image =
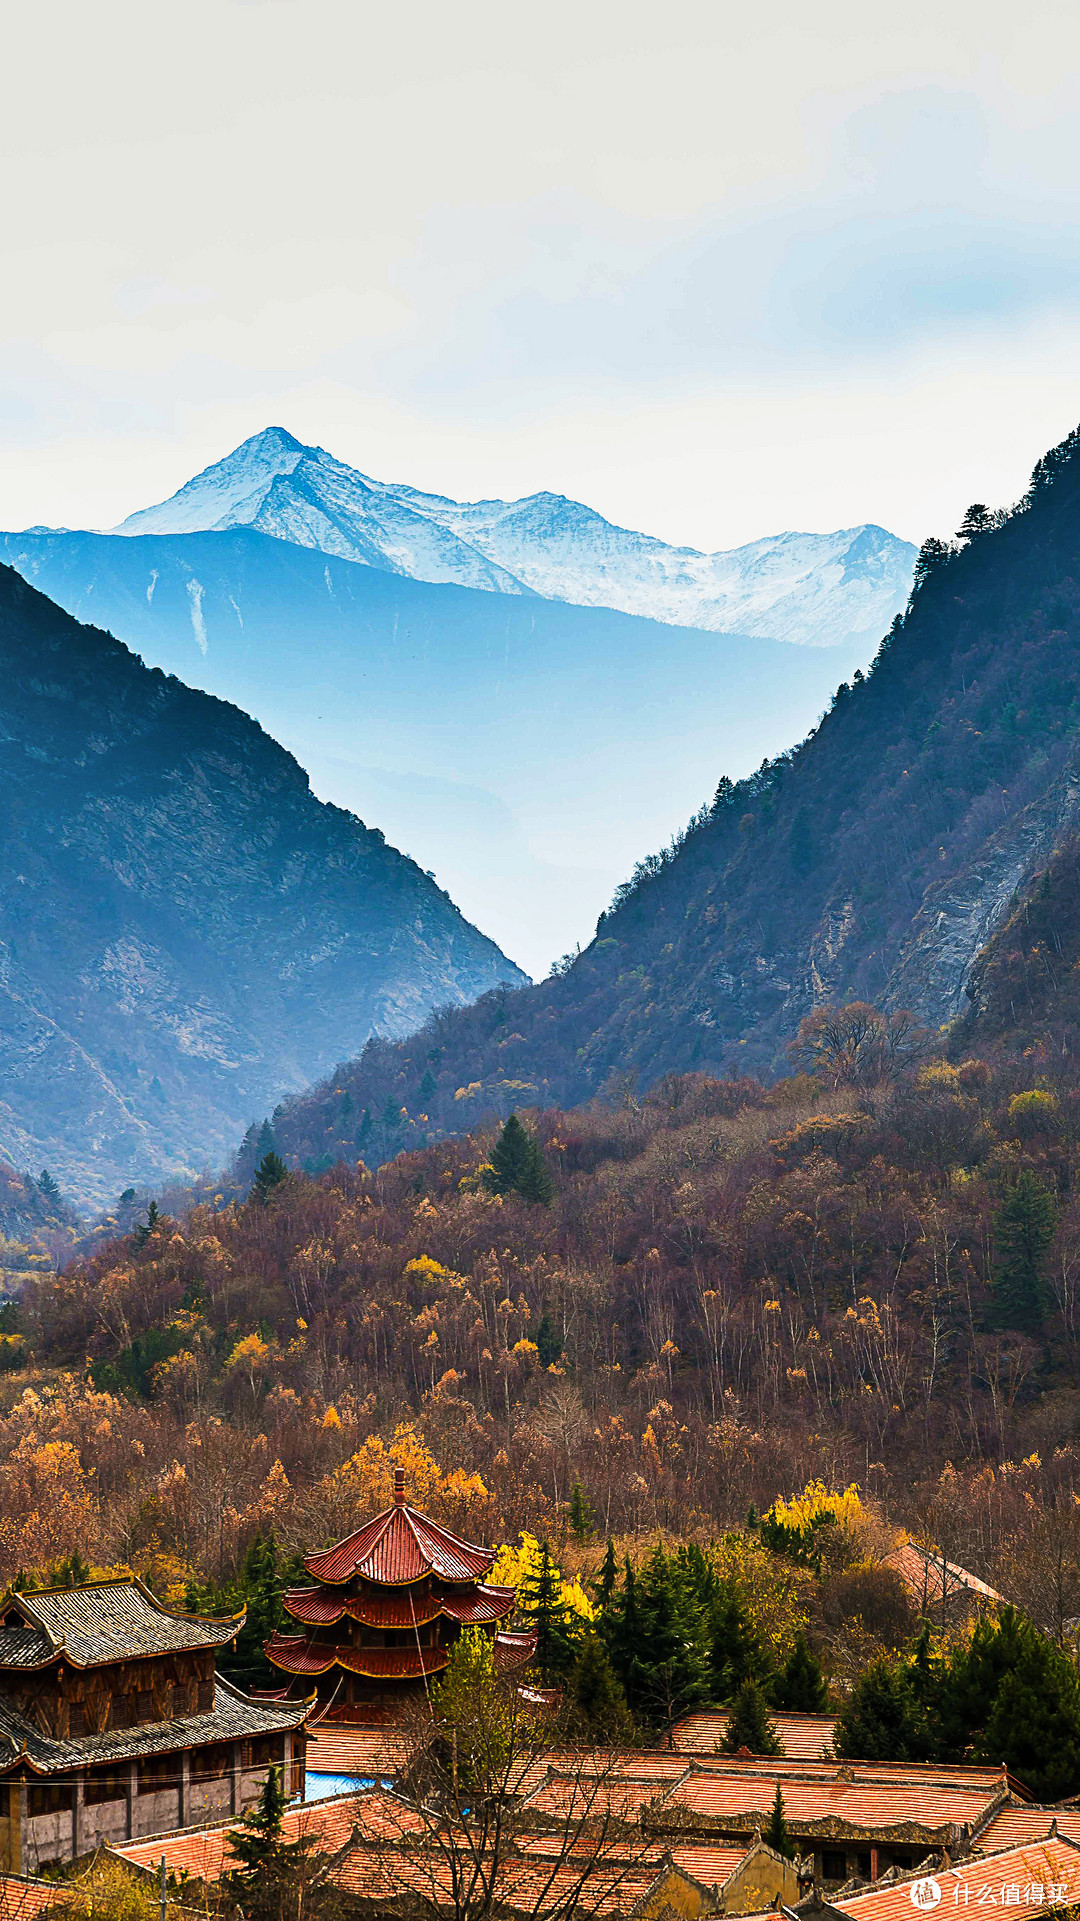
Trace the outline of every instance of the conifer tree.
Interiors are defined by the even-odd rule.
[[[761,1837],[767,1845],[786,1859],[794,1859],[795,1852],[786,1823],[784,1802],[779,1781],[776,1788],[769,1820]]]
[[[1040,1801],[1056,1801],[1080,1791],[1080,1696],[1076,1671],[1068,1657],[1027,1622],[1023,1623],[1017,1663],[1001,1682],[993,1708],[972,1747],[972,1759],[994,1765],[1002,1762],[1025,1782]]]
[[[614,1670],[630,1703],[634,1666],[640,1642],[642,1627],[638,1596],[637,1578],[627,1555],[624,1560],[623,1584],[619,1594],[611,1593],[608,1604],[600,1618],[600,1630],[605,1640]],[[609,1541],[608,1556],[614,1561],[614,1545]]]
[[[612,1744],[624,1742],[632,1737],[633,1725],[622,1688],[616,1676],[603,1640],[597,1631],[590,1628],[583,1637],[566,1685],[566,1697],[581,1731],[593,1739]]]
[[[537,1328],[536,1341],[540,1364],[546,1368],[556,1364],[563,1355],[563,1341],[558,1333],[546,1307]]]
[[[933,1747],[925,1711],[917,1700],[904,1667],[881,1656],[861,1673],[836,1723],[833,1741],[834,1752],[842,1758],[907,1762],[927,1759]]]
[[[264,1204],[268,1201],[271,1191],[286,1179],[288,1171],[284,1162],[276,1152],[270,1151],[261,1159],[256,1171],[253,1186],[249,1198]]]
[[[808,1648],[804,1633],[800,1630],[784,1668],[774,1682],[770,1691],[773,1708],[791,1712],[823,1713],[827,1707],[828,1692],[820,1662]]]
[[[537,1636],[536,1665],[545,1686],[556,1684],[565,1677],[575,1658],[577,1636],[568,1605],[563,1599],[560,1576],[551,1558],[547,1541],[541,1543],[539,1563],[519,1594],[519,1607]]]
[[[701,1615],[676,1566],[659,1543],[642,1573],[636,1594],[639,1628],[636,1648],[631,1653],[624,1685],[631,1712],[652,1727],[667,1732],[683,1714],[707,1704],[709,1698],[708,1655]]]
[[[228,1901],[244,1914],[245,1921],[336,1921],[342,1910],[341,1898],[329,1874],[330,1858],[317,1847],[315,1834],[309,1833],[290,1843],[283,1839],[283,1816],[288,1803],[279,1768],[271,1768],[257,1803],[229,1833],[229,1849],[240,1865],[226,1869],[220,1883]]]
[[[417,1092],[417,1099],[423,1105],[432,1099],[436,1092],[436,1081],[429,1067],[425,1072],[419,1084]]]
[[[994,1320],[1003,1327],[1036,1334],[1041,1326],[1045,1307],[1044,1264],[1057,1227],[1058,1207],[1054,1197],[1032,1168],[1023,1168],[1005,1197],[994,1219],[997,1260],[994,1281]]]
[[[56,1207],[60,1202],[61,1196],[59,1187],[55,1179],[48,1170],[43,1168],[38,1178],[37,1184],[40,1192],[50,1205]]]
[[[579,1542],[584,1542],[592,1530],[592,1513],[584,1494],[580,1480],[575,1480],[572,1486],[569,1518],[571,1528]]]
[[[488,1183],[493,1192],[503,1194],[518,1191],[526,1201],[547,1205],[554,1196],[554,1185],[539,1143],[517,1118],[516,1114],[510,1114],[491,1153]]]
[[[781,1755],[785,1752],[776,1730],[770,1719],[764,1694],[755,1681],[749,1678],[744,1681],[735,1698],[720,1749],[726,1753],[738,1753],[744,1746],[754,1755]]]
[[[763,1689],[770,1680],[771,1665],[733,1583],[724,1582],[719,1584],[709,1612],[708,1624],[710,1685],[713,1700],[720,1705],[732,1701],[745,1681],[753,1680]]]
[[[258,1136],[256,1150],[256,1160],[261,1161],[268,1153],[276,1153],[278,1149],[278,1144],[270,1121],[264,1117]]]
[[[612,1604],[618,1576],[617,1564],[613,1540],[609,1536],[603,1562],[596,1580],[591,1585],[596,1602],[602,1616],[606,1615]]]

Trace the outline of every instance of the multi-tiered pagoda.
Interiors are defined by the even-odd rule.
[[[464,1626],[479,1626],[492,1635],[497,1666],[504,1671],[526,1665],[535,1651],[535,1635],[505,1632],[500,1625],[515,1609],[516,1589],[486,1583],[496,1552],[467,1542],[406,1503],[403,1470],[396,1471],[393,1504],[333,1547],[306,1557],[304,1565],[317,1585],[290,1590],[284,1597],[284,1608],[303,1631],[275,1633],[265,1645],[270,1662],[290,1678],[290,1694],[308,1693],[314,1681],[322,1708],[348,1711],[348,1719],[385,1719],[410,1698],[424,1693],[430,1680],[446,1667],[452,1647]]]

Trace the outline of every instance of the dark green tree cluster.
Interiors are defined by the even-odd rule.
[[[993,1222],[997,1257],[994,1279],[993,1319],[999,1326],[1033,1335],[1040,1333],[1049,1298],[1045,1280],[1045,1261],[1057,1228],[1058,1209],[1055,1197],[1032,1168],[1023,1168],[1005,1195]]]
[[[515,1114],[510,1114],[492,1151],[487,1184],[497,1194],[519,1193],[527,1202],[549,1205],[554,1195],[554,1184],[538,1139],[520,1122]]]
[[[235,1648],[223,1652],[217,1665],[225,1677],[244,1692],[278,1686],[279,1678],[263,1653],[264,1642],[283,1624],[283,1592],[303,1574],[302,1560],[298,1554],[285,1554],[272,1532],[264,1536],[260,1531],[249,1546],[236,1581],[223,1584],[189,1582],[184,1603],[189,1612],[206,1616],[226,1617],[246,1608],[245,1622],[236,1639]]]
[[[260,1799],[230,1834],[229,1846],[234,1862],[222,1875],[222,1892],[245,1921],[337,1921],[345,1905],[331,1877],[332,1858],[319,1848],[315,1834],[301,1834],[293,1842],[284,1839],[284,1816],[288,1803],[279,1768],[269,1770]]]
[[[782,1751],[768,1713],[778,1699],[818,1709],[826,1702],[821,1670],[801,1637],[785,1667],[777,1673],[760,1642],[735,1584],[720,1578],[711,1559],[696,1545],[683,1546],[671,1555],[659,1544],[640,1572],[626,1561],[620,1572],[611,1542],[592,1589],[599,1609],[596,1629],[634,1721],[649,1735],[665,1734],[681,1716],[700,1707],[729,1708],[728,1751],[746,1746],[758,1754]]]
[[[1070,1659],[1016,1610],[1007,1606],[997,1621],[979,1621],[969,1644],[942,1656],[925,1627],[911,1653],[894,1663],[882,1657],[863,1672],[837,1722],[834,1746],[839,1756],[864,1759],[969,1761],[1010,1767],[1040,1800],[1053,1801],[1080,1791],[1080,1680]]]

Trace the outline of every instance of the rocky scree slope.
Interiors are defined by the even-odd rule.
[[[365,476],[318,447],[306,446],[282,429],[272,426],[188,482],[167,501],[132,514],[114,531],[125,535],[180,534],[247,526],[274,537],[389,572],[505,594],[532,595],[642,615],[667,623],[810,645],[836,645],[876,639],[908,598],[915,548],[878,526],[864,525],[823,534],[787,532],[709,554],[614,525],[590,507],[547,491],[513,501],[494,499],[466,503]]]
[[[996,935],[1056,880],[1080,823],[1080,429],[1038,464],[1024,502],[963,544],[927,543],[908,612],[895,623],[868,675],[840,688],[826,717],[806,742],[736,786],[726,782],[671,855],[645,862],[599,925],[595,941],[565,973],[523,993],[489,995],[476,1008],[442,1017],[398,1049],[372,1045],[336,1089],[321,1088],[290,1108],[281,1136],[297,1153],[340,1149],[338,1103],[346,1086],[350,1112],[378,1116],[391,1098],[427,1115],[427,1132],[535,1101],[580,1101],[617,1071],[645,1084],[670,1071],[776,1073],[803,1016],[815,1005],[857,998],[910,1009],[933,1029],[953,1022],[993,989],[1001,1026],[1001,967],[989,968]],[[402,1131],[369,1151],[390,1151]]]
[[[0,1154],[17,1168],[48,1166],[66,1192],[95,1203],[134,1182],[185,1172],[223,1158],[247,1120],[356,1049],[372,1031],[403,1035],[439,1004],[468,1001],[500,981],[525,978],[424,873],[353,816],[314,799],[302,768],[243,712],[145,666],[111,635],[80,625],[6,567],[0,569]]]

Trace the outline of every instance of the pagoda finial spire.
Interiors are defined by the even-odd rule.
[[[395,1467],[394,1488],[394,1505],[400,1507],[405,1505],[405,1477],[403,1467]]]

